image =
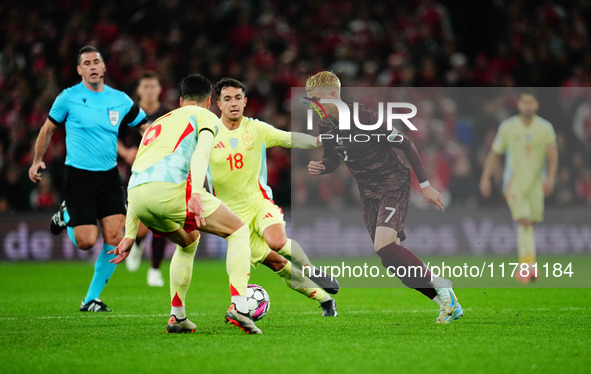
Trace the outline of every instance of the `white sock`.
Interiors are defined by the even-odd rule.
[[[182,319],[186,318],[185,308],[184,304],[183,306],[177,307],[172,306],[171,309],[171,315],[173,315],[177,317],[177,319]]]

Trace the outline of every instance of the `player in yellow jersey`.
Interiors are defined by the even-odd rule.
[[[320,303],[324,316],[337,316],[336,303],[326,291],[333,293],[338,292],[338,282],[327,277],[311,278],[316,284],[303,276],[300,269],[293,267],[289,259],[299,267],[312,266],[307,256],[296,241],[287,238],[282,210],[272,201],[272,192],[267,183],[266,149],[275,146],[306,149],[314,148],[320,145],[316,138],[307,134],[282,131],[264,122],[243,116],[244,109],[247,102],[244,85],[236,79],[223,78],[216,85],[215,89],[218,96],[218,105],[222,111],[221,119],[222,125],[216,138],[214,148],[211,153],[208,177],[211,191],[250,226],[251,263],[256,268],[261,262],[277,273],[287,285]]]
[[[497,168],[501,155],[505,154],[506,158],[503,180],[503,186],[505,197],[511,211],[512,217],[518,224],[518,249],[519,263],[531,266],[536,263],[536,253],[534,229],[533,223],[543,221],[544,205],[544,195],[548,196],[553,192],[558,163],[558,154],[554,129],[550,123],[536,114],[539,104],[533,91],[525,90],[519,95],[518,106],[519,114],[503,121],[500,125],[492,146],[492,150],[486,159],[480,183],[481,194],[486,198],[491,194],[491,177]],[[518,270],[515,277],[524,284],[536,279],[533,271],[528,271],[528,276],[523,277]]]
[[[248,226],[225,205],[221,201],[205,191],[203,186],[213,141],[221,126],[219,119],[210,110],[212,85],[208,79],[199,75],[190,75],[183,80],[180,102],[181,107],[166,114],[154,121],[144,135],[137,153],[128,187],[128,206],[125,237],[113,252],[119,256],[111,261],[118,264],[127,257],[136,237],[140,221],[153,232],[166,237],[178,245],[170,265],[171,315],[167,328],[169,333],[194,332],[197,326],[186,317],[185,306],[185,297],[191,281],[194,258],[198,242],[199,234],[195,229],[209,232],[228,239],[226,266],[230,281],[231,304],[225,319],[251,334],[261,334],[261,331],[247,315],[246,293],[249,276],[249,261],[250,255]]]

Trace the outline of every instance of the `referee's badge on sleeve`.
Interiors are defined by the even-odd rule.
[[[109,120],[112,125],[115,126],[118,124],[119,120],[119,112],[117,111],[109,110]]]

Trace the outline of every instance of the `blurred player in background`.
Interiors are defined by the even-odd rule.
[[[145,113],[127,95],[104,84],[105,64],[102,56],[94,46],[85,46],[79,50],[77,72],[83,78],[80,83],[63,91],[56,99],[42,128],[35,143],[34,159],[29,171],[29,177],[34,183],[41,180],[40,169],[46,169],[43,160],[53,133],[58,126],[65,126],[67,151],[65,164],[66,172],[64,191],[65,200],[51,222],[51,232],[56,235],[60,233],[66,228],[70,238],[78,248],[85,250],[92,248],[96,242],[98,234],[97,219],[100,220],[104,242],[102,250],[96,259],[92,281],[80,307],[80,311],[104,312],[112,311],[98,298],[116,268],[109,260],[114,257],[108,254],[121,241],[125,217],[125,206],[122,182],[116,166],[117,150],[117,134],[121,126],[140,127],[145,121]]]
[[[167,327],[169,333],[194,332],[197,326],[186,317],[185,300],[192,276],[194,259],[199,239],[197,228],[225,238],[228,242],[226,266],[230,281],[231,303],[226,315],[226,321],[230,322],[251,334],[262,334],[260,330],[248,316],[246,294],[250,271],[249,261],[250,255],[248,226],[218,199],[204,190],[203,186],[214,138],[221,126],[219,119],[210,110],[212,85],[208,79],[200,75],[192,75],[185,78],[182,83],[180,103],[181,107],[161,117],[151,125],[144,135],[134,163],[128,189],[128,206],[125,237],[113,252],[118,256],[112,262],[119,263],[127,257],[136,237],[140,220],[152,231],[168,238],[177,245],[170,267],[171,315]]]
[[[480,189],[483,197],[488,198],[491,194],[491,178],[498,167],[501,155],[505,154],[505,167],[503,177],[503,190],[514,221],[517,221],[517,234],[518,260],[520,264],[527,264],[529,268],[536,263],[536,251],[534,227],[534,223],[543,221],[544,210],[544,197],[553,193],[558,164],[558,153],[555,133],[551,123],[536,114],[539,104],[534,92],[530,90],[525,90],[520,93],[517,105],[519,114],[509,118],[501,123],[489,153],[486,159],[480,182]],[[527,271],[527,276],[522,276],[521,271],[515,271],[516,279],[523,283],[528,283],[536,279],[534,271]]]
[[[338,290],[338,282],[329,278],[314,279],[324,290],[303,277],[300,270],[292,266],[293,261],[298,267],[313,266],[301,247],[295,240],[287,238],[282,210],[274,204],[272,192],[267,183],[266,149],[275,146],[306,149],[315,148],[320,144],[315,137],[305,134],[282,131],[264,122],[243,115],[247,100],[245,86],[240,81],[230,78],[223,78],[216,85],[215,89],[218,96],[218,105],[221,111],[221,127],[211,154],[208,177],[211,191],[250,226],[251,263],[256,268],[261,263],[272,269],[286,284],[302,294],[319,302],[325,316],[337,316],[336,302],[325,290],[335,294]]]
[[[435,277],[432,283],[430,271],[419,257],[399,243],[405,239],[404,220],[407,212],[410,192],[410,174],[409,169],[396,152],[395,148],[402,150],[410,161],[421,187],[424,198],[443,212],[444,203],[440,193],[431,186],[428,180],[417,150],[411,140],[394,131],[388,132],[385,125],[375,131],[385,136],[397,136],[398,141],[392,142],[388,141],[357,143],[349,141],[336,141],[337,136],[343,138],[368,133],[353,126],[351,130],[340,130],[338,122],[339,113],[335,104],[322,104],[329,118],[321,119],[319,128],[321,134],[332,134],[334,138],[323,140],[324,153],[322,161],[311,161],[307,169],[312,176],[331,173],[336,170],[342,160],[347,166],[357,183],[364,213],[364,218],[376,252],[384,267],[406,267],[406,274],[411,273],[411,267],[423,269],[420,276],[414,277],[410,276],[398,277],[406,286],[417,290],[437,303],[440,307],[440,313],[436,320],[437,323],[448,323],[462,316],[463,311],[454,293],[449,280]],[[340,100],[340,79],[333,72],[324,71],[307,78],[306,91],[309,98],[316,103],[321,99]],[[377,120],[374,111],[359,104],[359,123],[376,124]]]
[[[139,81],[136,91],[139,99],[138,104],[146,113],[147,125],[151,125],[154,121],[169,111],[160,103],[159,97],[162,90],[158,75],[153,72],[147,72],[142,75]],[[166,243],[166,239],[157,234],[153,234],[151,258],[151,266],[148,271],[147,276],[147,285],[154,287],[160,287],[165,286],[160,267],[164,255]],[[148,229],[141,223],[138,232],[138,236],[125,263],[128,270],[132,272],[136,271],[140,266],[145,245],[145,239],[148,233]],[[133,140],[133,146],[139,145],[141,139],[130,134]],[[131,167],[133,160],[128,164]]]

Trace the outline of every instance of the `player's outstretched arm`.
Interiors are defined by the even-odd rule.
[[[557,145],[555,142],[548,145],[547,150],[547,166],[548,170],[546,178],[543,183],[543,185],[545,196],[549,196],[553,192],[555,184],[555,180],[557,172],[558,164],[558,152]]]
[[[427,202],[434,206],[439,208],[444,213],[444,201],[439,191],[432,187],[429,182],[417,149],[412,140],[408,137],[404,136],[401,142],[397,143],[398,147],[405,153],[414,171],[422,190],[423,196]]]
[[[320,161],[310,161],[308,165],[308,170],[309,174],[314,175],[329,174],[333,172],[337,169],[340,164],[340,157],[334,149],[334,143],[327,141],[326,144],[323,144],[323,159]],[[318,143],[325,143],[320,141],[320,138],[318,138]]]
[[[443,213],[444,211],[444,201],[440,193],[434,188],[430,185],[426,185],[428,186],[422,187],[422,191],[423,195],[427,202],[428,202],[432,205],[439,208]]]
[[[135,240],[130,238],[124,237],[121,241],[116,248],[108,252],[108,254],[113,254],[117,256],[109,261],[109,262],[114,264],[118,264],[124,261],[128,256],[133,245]]]
[[[310,161],[307,168],[310,175],[319,175],[323,173],[326,168],[325,167],[322,161]]]
[[[297,132],[290,132],[290,141],[289,148],[306,149],[311,149],[323,146],[321,141],[319,137],[315,137],[311,135],[303,133]]]
[[[260,121],[255,122],[259,127],[263,135],[265,146],[268,148],[276,146],[280,146],[285,148],[312,149],[322,146],[322,144],[318,137],[315,137],[311,135],[299,132],[290,132],[278,129],[267,123]]]
[[[195,216],[197,227],[201,227],[206,225],[204,214],[204,208],[200,193],[193,193],[190,198],[187,204],[187,208],[189,212]]]
[[[196,147],[191,160],[191,174],[192,194],[188,202],[188,208],[189,212],[195,215],[197,227],[205,226],[205,222],[203,206],[201,195],[204,190],[203,186],[208,165],[211,151],[213,145],[214,135],[209,129],[204,129],[200,131]]]
[[[496,170],[498,166],[500,157],[499,155],[492,151],[490,151],[486,158],[484,166],[482,175],[480,181],[480,192],[484,198],[488,198],[491,194],[492,190],[491,181],[490,181],[493,174]]]
[[[110,260],[111,263],[118,264],[125,260],[127,258],[136,238],[139,226],[139,219],[133,212],[129,203],[128,210],[126,215],[125,230],[125,237],[121,241],[116,248],[108,252],[108,254],[113,254],[118,257]]]
[[[424,169],[420,156],[417,149],[412,140],[408,136],[403,136],[401,142],[395,144],[404,152],[414,171],[418,181],[421,185],[422,188],[428,184],[428,179],[427,174]]]
[[[45,163],[43,162],[43,158],[49,145],[52,136],[54,132],[57,127],[54,123],[47,119],[41,129],[35,143],[34,152],[34,156],[32,164],[29,170],[29,177],[32,182],[36,183],[42,179],[40,169],[45,169],[46,167]]]

